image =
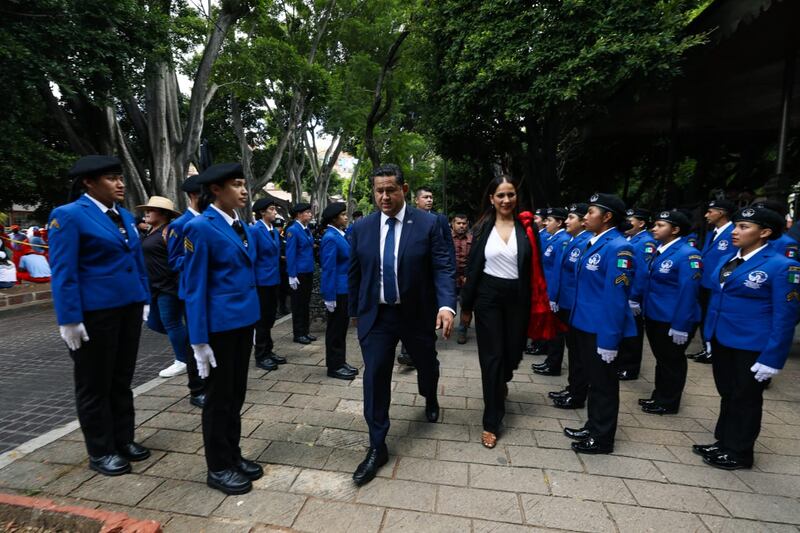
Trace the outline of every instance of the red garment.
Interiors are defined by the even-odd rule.
[[[518,218],[525,229],[532,252],[531,285],[531,309],[528,327],[528,337],[534,340],[552,340],[558,333],[565,332],[567,328],[550,309],[546,283],[539,253],[537,232],[533,213],[526,211],[519,214]]]

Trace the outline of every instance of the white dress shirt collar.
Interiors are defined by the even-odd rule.
[[[713,240],[717,240],[715,239],[726,229],[733,224],[729,221],[721,227],[715,228],[714,233]]]
[[[682,238],[683,237],[679,237],[667,243],[659,245],[656,252],[661,253],[662,253],[675,243],[679,242]]]
[[[201,214],[190,206],[186,208],[188,209],[187,210],[195,216],[199,216]]]
[[[405,202],[400,210],[394,217],[401,225],[404,221],[406,210],[406,205]],[[381,211],[381,227],[383,227],[386,223],[389,217]]]
[[[740,258],[744,260],[745,262],[752,258],[753,256],[768,246],[768,244],[764,244],[764,245],[753,251],[743,256],[741,254],[741,249],[738,250],[736,255],[735,258]]]
[[[589,240],[590,245],[594,245],[600,238],[601,237],[613,229],[614,229],[613,225],[612,227],[596,235]]]
[[[238,214],[234,209],[234,218],[231,217],[212,203],[210,207],[217,211],[223,218],[228,225],[232,226],[235,220],[239,220]]]
[[[87,193],[84,193],[84,196],[91,200],[101,211],[104,214],[110,210],[119,215],[119,213],[114,203],[110,208],[104,204],[100,202],[93,197]]]
[[[260,219],[259,222],[263,224],[269,231],[271,231],[273,230],[273,226],[262,219]]]
[[[335,226],[329,224],[327,228],[331,228],[337,231],[340,235],[344,237],[346,233],[339,228]]]

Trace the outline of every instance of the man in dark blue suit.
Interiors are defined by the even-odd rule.
[[[444,337],[449,338],[456,306],[455,269],[436,217],[405,204],[408,187],[397,165],[384,165],[373,172],[372,184],[375,201],[380,210],[370,215],[353,227],[351,239],[352,244],[348,283],[350,316],[357,319],[358,336],[365,364],[364,375],[364,416],[369,427],[370,447],[365,460],[359,465],[353,477],[357,485],[363,485],[374,478],[378,469],[388,461],[388,452],[385,442],[390,423],[389,412],[391,381],[395,350],[399,340],[405,344],[418,370],[419,394],[426,398],[425,414],[430,423],[438,420],[439,407],[436,395],[439,373],[435,347],[436,339],[435,329],[442,328]]]

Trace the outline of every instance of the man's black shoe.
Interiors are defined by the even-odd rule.
[[[525,348],[524,353],[528,355],[545,355],[546,352],[545,347],[542,343],[533,343]]]
[[[698,352],[692,353],[687,353],[687,355],[686,355],[688,359],[695,359],[698,357],[704,357],[708,354],[707,353],[705,349],[703,349]]]
[[[712,360],[712,354],[708,353],[704,353],[702,356],[698,355],[694,360],[696,363],[707,364],[711,364]]]
[[[532,370],[548,367],[550,365],[545,361],[541,361],[543,362],[536,363],[532,363],[531,366]]]
[[[273,352],[269,352],[271,353],[267,357],[272,360],[276,363],[280,365],[285,364],[287,361],[286,357],[281,356]]]
[[[642,398],[638,399],[638,404],[639,406],[643,406],[649,404],[654,404],[655,402],[656,401],[651,398]]]
[[[117,476],[129,473],[131,470],[131,466],[128,460],[117,454],[111,454],[106,456],[96,457],[90,457],[89,464],[89,468],[107,476]]]
[[[205,407],[206,401],[206,397],[205,393],[195,395],[191,395],[189,400],[190,404],[201,409]]]
[[[571,447],[576,453],[597,454],[609,454],[613,452],[613,446],[602,446],[593,438],[592,437],[576,442],[572,442]]]
[[[703,462],[713,467],[725,470],[729,470],[748,469],[752,468],[752,463],[746,463],[741,461],[726,453],[720,453],[722,454],[708,455],[703,456]]]
[[[548,392],[548,397],[551,399],[560,398],[565,397],[570,395],[570,392],[568,388],[558,391],[554,391]]]
[[[645,404],[641,406],[641,410],[646,413],[651,414],[663,415],[666,414],[676,414],[678,411],[678,409],[668,409],[655,403],[650,404]]]
[[[310,344],[312,341],[306,336],[302,336],[298,337],[294,337],[293,342],[301,344],[306,345]]]
[[[590,432],[584,428],[564,428],[564,434],[568,437],[574,440],[583,440],[587,439],[591,437]]]
[[[438,421],[439,415],[439,406],[437,397],[433,396],[435,397],[426,399],[425,414],[428,421],[434,423]]]
[[[237,466],[238,470],[246,477],[250,480],[253,481],[260,479],[263,475],[264,472],[262,467],[257,463],[240,457],[240,460]]]
[[[696,454],[702,456],[711,456],[721,454],[722,450],[717,442],[707,445],[702,445],[696,444],[692,446],[692,451]]]
[[[579,409],[584,407],[586,401],[578,401],[574,396],[568,395],[567,396],[555,398],[553,400],[553,406],[562,409]]]
[[[278,365],[272,358],[268,357],[263,357],[262,359],[257,359],[255,363],[256,367],[266,371],[273,371],[278,369]]]
[[[370,448],[367,453],[365,460],[359,464],[353,475],[353,480],[357,486],[361,486],[374,479],[379,469],[388,462],[388,451],[384,443],[380,448]]]
[[[313,335],[309,334],[306,334],[305,337],[311,341],[313,341],[312,342],[317,340],[317,337]]]
[[[332,378],[344,380],[354,380],[356,376],[356,373],[348,369],[344,365],[335,370],[327,369],[327,376]]]
[[[561,369],[552,367],[548,365],[543,366],[545,367],[536,368],[532,369],[535,374],[547,376],[561,376]]]
[[[359,369],[345,362],[343,366],[347,368],[356,374],[360,373],[359,372]]]
[[[207,475],[207,485],[224,493],[230,495],[235,495],[244,494],[250,492],[252,488],[252,483],[244,474],[237,469],[228,469],[216,472],[209,471]]]
[[[617,376],[620,381],[627,381],[634,380],[638,379],[638,373],[634,373],[631,371],[625,370],[617,372]]]
[[[140,444],[133,441],[129,443],[118,447],[118,451],[121,456],[129,461],[141,461],[149,458],[151,454],[149,449],[146,448]]]
[[[397,357],[397,363],[403,365],[413,367],[415,366],[412,359],[411,358],[406,352],[401,352]]]

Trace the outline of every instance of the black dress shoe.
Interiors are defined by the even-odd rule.
[[[306,345],[310,344],[312,342],[308,337],[304,336],[299,336],[301,337],[294,337],[293,342],[301,344]]]
[[[536,368],[532,369],[535,374],[549,376],[561,376],[561,369],[552,367],[548,365],[543,366],[545,367]]]
[[[216,472],[209,471],[207,475],[207,485],[224,493],[230,495],[235,495],[244,494],[250,492],[252,488],[252,484],[249,478],[237,469],[228,469]]]
[[[269,352],[271,353],[268,355],[269,359],[270,359],[279,365],[285,364],[287,361],[286,357],[281,356],[273,352]]]
[[[438,421],[439,415],[439,407],[438,400],[435,396],[432,398],[426,399],[425,414],[428,421],[434,423]]]
[[[388,462],[388,451],[385,445],[378,448],[370,448],[367,453],[365,460],[359,464],[353,475],[353,480],[357,486],[361,486],[374,479],[379,469]]]
[[[246,477],[250,480],[253,481],[260,479],[262,477],[264,472],[262,467],[258,463],[242,458],[241,457],[237,466],[238,470]]]
[[[313,341],[312,342],[317,340],[317,337],[313,335],[309,334],[306,334],[305,337],[311,341]]]
[[[694,360],[696,363],[707,364],[711,364],[712,360],[712,354],[708,353],[704,353],[702,356],[698,355]]]
[[[678,409],[668,409],[655,403],[645,404],[641,406],[641,410],[646,413],[651,414],[663,415],[668,414],[676,414],[678,411]]]
[[[189,400],[190,404],[199,408],[204,408],[206,401],[206,397],[205,393],[195,395],[191,395]]]
[[[578,401],[574,396],[568,395],[567,396],[555,398],[553,400],[553,406],[562,409],[579,409],[584,407],[586,401]]]
[[[705,349],[703,349],[698,352],[692,353],[687,353],[686,355],[688,359],[695,359],[698,357],[704,357],[708,354],[707,353]]]
[[[554,391],[548,392],[548,396],[550,399],[561,398],[571,395],[569,389],[564,389],[560,391]]]
[[[89,464],[89,468],[107,476],[117,476],[129,473],[131,470],[131,466],[128,460],[117,454],[111,454],[106,456],[96,457],[90,457]]]
[[[534,370],[548,367],[550,365],[545,361],[541,361],[543,362],[536,363],[532,363],[531,366],[532,370]]]
[[[414,365],[413,361],[410,356],[406,352],[402,352],[397,356],[397,360],[398,364],[405,365],[405,366],[414,367]]]
[[[707,455],[703,456],[703,462],[713,467],[725,470],[729,470],[748,469],[752,468],[752,463],[746,463],[735,458],[731,455],[726,453],[719,453],[721,454]]]
[[[613,452],[613,446],[604,446],[599,444],[594,438],[591,437],[577,442],[572,442],[571,447],[576,453],[597,454],[609,454]]]
[[[692,451],[696,454],[702,456],[710,456],[717,455],[723,452],[721,448],[720,449],[719,443],[714,443],[707,445],[700,445],[696,444],[692,446]]]
[[[343,366],[350,370],[356,374],[360,373],[359,372],[359,369],[345,362]]]
[[[129,443],[118,447],[119,456],[120,455],[129,461],[143,461],[151,456],[150,450],[139,444],[133,441]]]
[[[278,365],[272,358],[268,357],[262,357],[264,358],[257,359],[255,363],[256,367],[266,371],[273,371],[278,369]]]
[[[574,440],[579,440],[579,441],[587,439],[591,437],[590,432],[584,428],[577,428],[579,429],[571,428],[564,428],[564,434],[568,437]]]
[[[638,399],[638,404],[639,406],[643,406],[649,404],[654,404],[655,402],[656,401],[651,398],[642,398]]]
[[[626,370],[622,370],[622,371],[617,372],[618,379],[621,381],[625,381],[634,380],[638,379],[638,373],[634,373],[631,371]]]
[[[537,343],[533,343],[525,348],[524,353],[530,355],[545,355],[546,351],[543,344]]]
[[[356,376],[356,373],[348,369],[344,365],[335,370],[327,369],[327,376],[332,378],[344,380],[354,380]]]

